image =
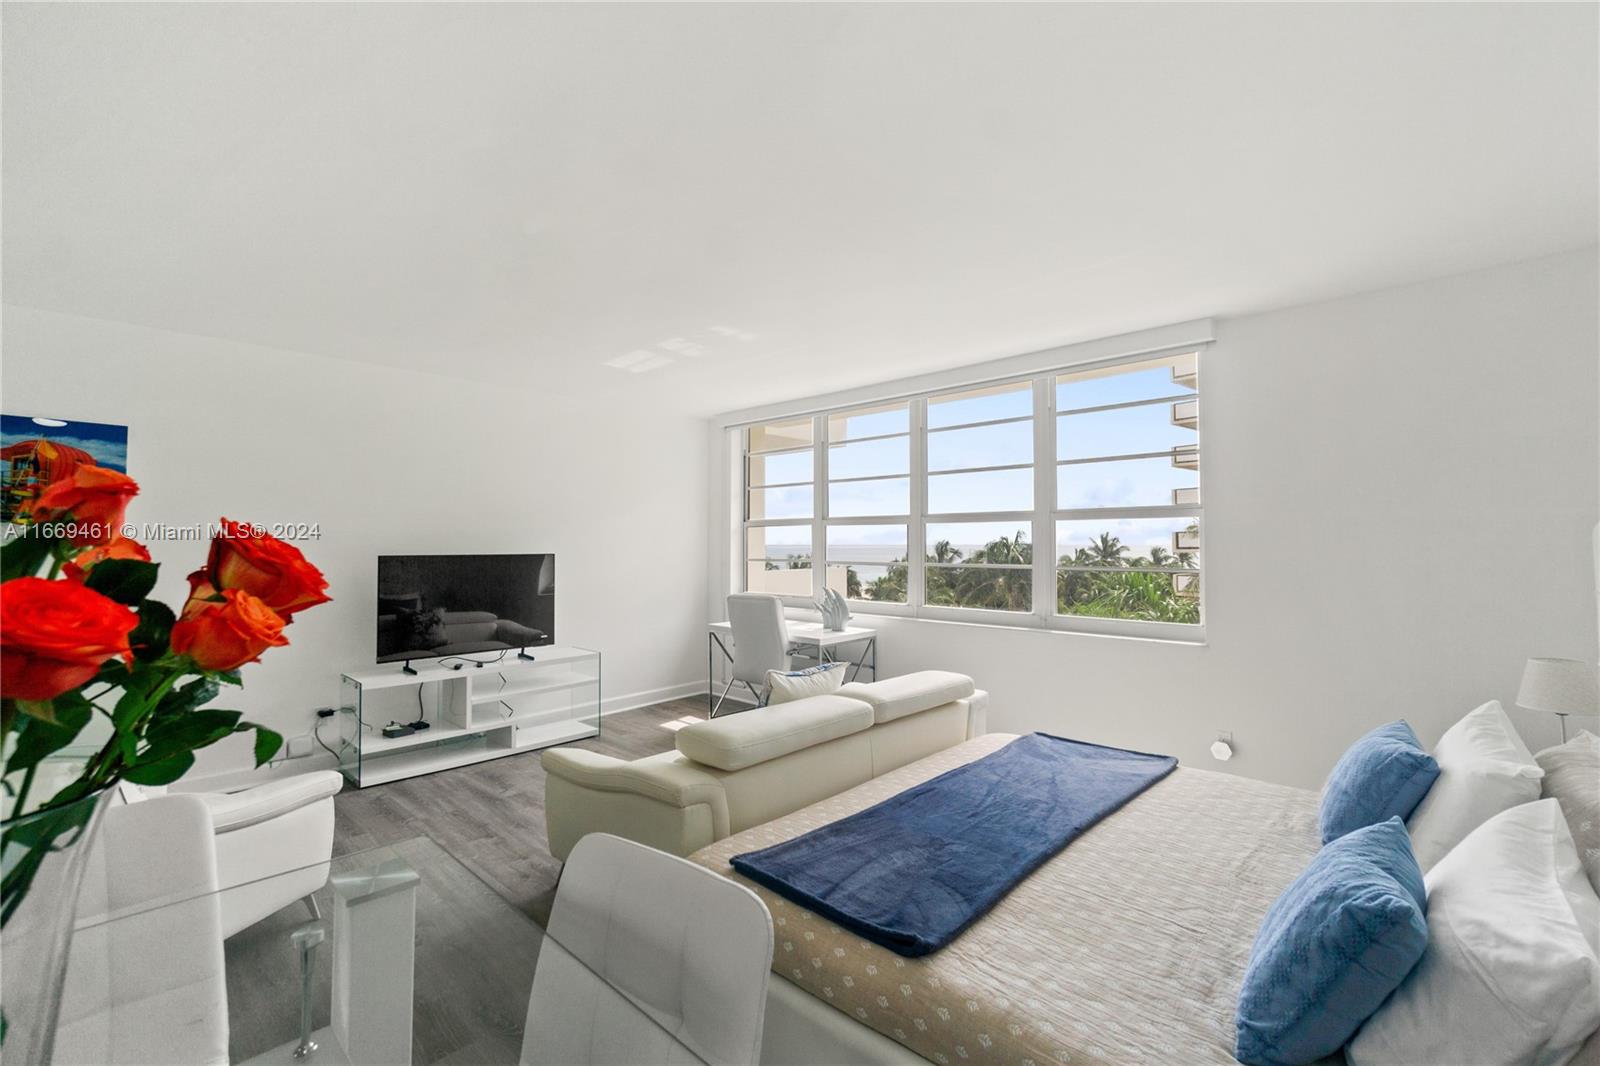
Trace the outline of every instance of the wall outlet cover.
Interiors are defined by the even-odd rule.
[[[315,743],[312,737],[307,735],[293,736],[286,739],[284,749],[285,757],[290,758],[304,757],[310,755],[314,749]]]

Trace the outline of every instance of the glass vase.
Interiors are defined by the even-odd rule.
[[[90,846],[114,789],[104,789],[74,801],[35,811],[0,823],[0,958],[0,1055],[11,1064],[50,1064],[79,891]]]

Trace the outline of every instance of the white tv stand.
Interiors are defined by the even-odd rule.
[[[477,653],[459,658],[413,663],[415,673],[405,673],[399,662],[341,675],[338,751],[341,771],[356,787],[365,787],[600,735],[601,653],[579,647],[543,647],[530,650],[531,663],[508,651],[504,659],[478,667],[470,661],[455,670],[452,663],[493,658],[493,653]],[[430,727],[402,737],[385,738],[381,731],[392,722],[407,724],[422,718]]]

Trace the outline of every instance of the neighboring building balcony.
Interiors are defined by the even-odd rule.
[[[1200,537],[1198,531],[1186,529],[1172,533],[1173,552],[1196,552],[1200,550]]]
[[[1172,489],[1172,503],[1176,506],[1198,506],[1200,502],[1200,490],[1197,486]]]
[[[1193,390],[1198,388],[1198,361],[1195,355],[1191,354],[1179,360],[1172,368],[1172,380],[1175,385]]]
[[[1192,430],[1198,430],[1199,412],[1199,399],[1185,399],[1173,403],[1171,417],[1172,424],[1179,427]]]
[[[1198,445],[1183,445],[1172,448],[1172,462],[1174,467],[1191,471],[1197,471],[1199,466],[1199,454]]]

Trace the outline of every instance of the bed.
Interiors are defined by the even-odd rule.
[[[1235,999],[1257,928],[1271,902],[1305,867],[1319,847],[1316,793],[1182,766],[1062,850],[943,950],[911,960],[867,942],[733,872],[728,860],[734,855],[772,845],[858,811],[938,774],[998,750],[1015,736],[989,733],[786,816],[724,839],[690,856],[694,861],[751,887],[766,902],[774,918],[775,949],[764,1062],[937,1063],[1233,1063]]]

